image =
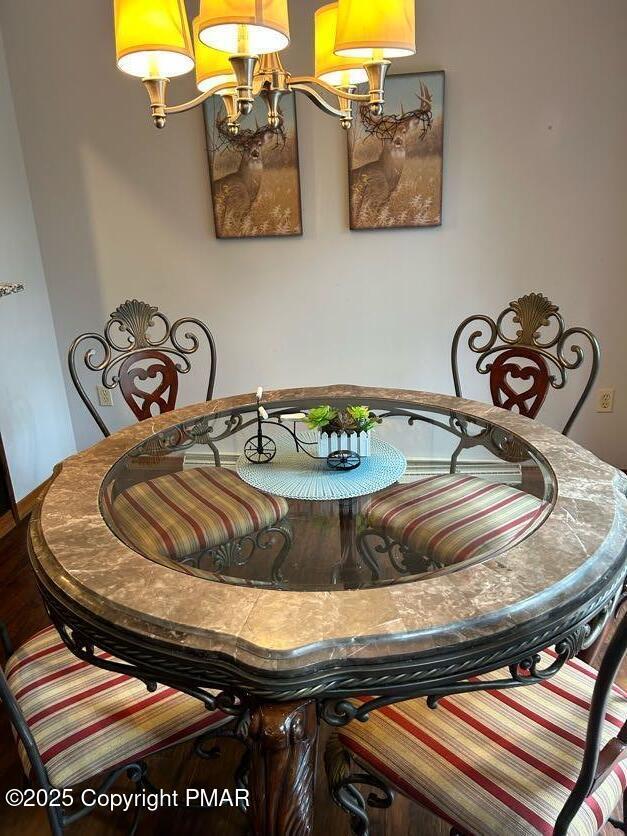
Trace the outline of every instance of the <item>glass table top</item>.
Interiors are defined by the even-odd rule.
[[[322,437],[322,445],[303,417],[310,409],[324,404],[306,400],[263,404],[261,414],[254,405],[177,424],[128,451],[109,471],[100,490],[100,509],[107,524],[117,537],[145,558],[213,582],[287,590],[343,590],[412,582],[437,573],[448,573],[495,556],[506,562],[508,551],[542,525],[552,509],[556,494],[555,479],[547,462],[525,442],[495,424],[414,402],[372,401],[365,405],[379,421],[368,437],[370,450],[365,446],[366,436]],[[355,404],[345,398],[327,398],[325,404],[338,411]],[[343,453],[327,461],[328,450],[359,447],[360,456]]]

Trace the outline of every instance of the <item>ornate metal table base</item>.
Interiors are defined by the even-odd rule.
[[[394,800],[394,793],[385,783],[376,776],[368,772],[352,772],[352,759],[335,733],[330,737],[325,750],[325,767],[330,794],[334,802],[342,809],[349,814],[352,832],[358,836],[368,836],[369,824],[367,807],[388,808]],[[362,784],[379,792],[370,792],[366,800],[357,788]]]
[[[412,574],[422,574],[444,568],[444,565],[427,556],[413,552],[409,547],[389,536],[385,531],[369,527],[361,531],[357,536],[357,547],[362,561],[370,571],[373,583],[379,581],[382,574],[379,559],[379,555],[387,557],[394,570],[401,576]]]
[[[229,570],[243,567],[261,553],[266,552],[278,543],[277,554],[271,566],[269,582],[274,585],[280,585],[283,580],[282,567],[289,554],[292,544],[292,532],[289,524],[285,519],[276,524],[240,538],[187,557],[181,560],[179,564],[201,571],[214,572],[219,575],[227,574]]]
[[[593,641],[602,629],[622,589],[622,578],[575,613],[544,627],[544,631],[499,648],[495,645],[488,657],[476,653],[465,660],[457,654],[455,663],[435,658],[427,671],[414,662],[396,662],[394,667],[375,664],[345,668],[342,675],[322,677],[313,672],[291,678],[291,686],[278,684],[271,675],[247,677],[242,669],[222,670],[218,659],[191,664],[157,649],[149,652],[126,631],[102,624],[89,614],[75,612],[42,585],[41,589],[49,614],[67,645],[78,657],[99,666],[138,677],[152,690],[157,682],[174,687],[202,701],[210,709],[219,708],[235,717],[232,726],[210,733],[207,738],[236,737],[247,747],[237,784],[249,787],[251,827],[255,836],[307,836],[313,832],[313,801],[318,727],[320,720],[339,727],[353,721],[367,721],[370,712],[386,705],[423,696],[434,709],[439,698],[447,694],[498,688],[525,687],[554,676],[583,646]],[[388,806],[392,797],[375,775],[352,775],[336,751],[326,754],[333,799],[351,814],[356,833],[367,834],[366,803],[354,784],[364,782],[383,793],[369,795],[370,806]],[[510,676],[498,680],[474,681],[476,673],[507,666]],[[554,643],[557,656],[548,668],[540,669],[538,651]],[[348,698],[361,693],[377,694],[359,706]],[[97,647],[115,655],[119,660],[103,659],[94,652]],[[254,697],[265,689],[268,698]],[[221,694],[208,689],[225,687]]]

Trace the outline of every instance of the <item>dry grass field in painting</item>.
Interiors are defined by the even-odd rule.
[[[434,226],[441,224],[442,161],[440,156],[433,153],[418,153],[408,157],[398,185],[389,198],[381,206],[375,196],[369,200],[367,183],[353,182],[351,190],[353,228],[407,227]],[[364,160],[364,163],[371,162],[372,158]]]
[[[278,153],[272,151],[264,152],[263,172],[258,194],[249,208],[242,199],[237,184],[220,189],[214,185],[221,179],[238,170],[242,157],[233,151],[224,151],[216,155],[213,184],[216,231],[218,237],[226,238],[299,235],[302,231],[299,176],[295,154],[293,163],[288,149],[285,161],[271,159]]]
[[[442,223],[443,134],[443,118],[444,79],[442,73],[424,73],[390,78],[387,85],[388,113],[407,116],[399,119],[398,129],[390,128],[386,139],[374,134],[358,118],[349,138],[350,210],[352,229],[369,229],[436,226]],[[417,92],[421,81],[426,85],[432,100],[432,117],[426,133],[423,124],[408,117],[412,109],[417,107]]]

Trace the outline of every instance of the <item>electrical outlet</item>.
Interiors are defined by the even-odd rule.
[[[97,386],[96,388],[99,405],[102,407],[113,407],[112,391],[109,389],[104,386]]]
[[[614,388],[608,388],[604,389],[599,389],[597,393],[597,412],[602,413],[612,413],[614,404]]]

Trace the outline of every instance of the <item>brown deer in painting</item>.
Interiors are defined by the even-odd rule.
[[[400,182],[406,162],[408,140],[415,130],[420,129],[420,137],[424,139],[432,123],[432,95],[424,83],[420,81],[419,106],[416,110],[396,116],[373,117],[368,107],[362,107],[360,112],[362,123],[367,136],[374,136],[381,141],[381,150],[378,158],[351,171],[351,207],[355,220],[359,218],[364,209],[379,210],[391,199]]]
[[[277,130],[268,126],[258,127],[254,130],[245,130],[233,135],[219,124],[218,129],[225,145],[241,154],[238,169],[214,181],[216,206],[218,210],[216,219],[220,230],[239,227],[247,216],[249,216],[259,195],[262,183],[264,170],[263,151],[271,142],[280,148],[281,141],[285,142],[285,136],[282,124]]]

